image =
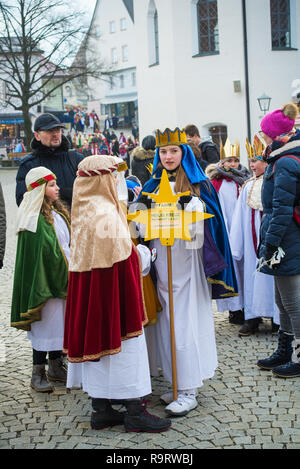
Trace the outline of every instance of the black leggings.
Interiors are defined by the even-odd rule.
[[[49,358],[50,360],[54,360],[61,357],[62,356],[62,352],[60,351],[50,351],[52,352],[36,351],[37,350],[33,349],[33,365],[40,365],[48,363],[47,362],[46,356],[47,358],[47,353],[49,353]]]

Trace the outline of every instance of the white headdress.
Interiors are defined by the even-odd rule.
[[[48,182],[57,178],[49,169],[42,167],[38,167],[30,170],[27,174],[25,180],[27,191],[24,195],[23,200],[20,205],[17,212],[16,233],[27,230],[35,233],[37,229],[37,224],[44,198],[47,181]]]

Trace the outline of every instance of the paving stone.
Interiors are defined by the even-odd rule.
[[[16,170],[0,170],[0,178],[4,193],[7,211],[7,243],[4,267],[0,272],[0,350],[5,349],[5,361],[0,361],[0,449],[148,449],[175,449],[179,450],[216,449],[300,449],[300,379],[283,380],[277,379],[271,373],[258,369],[256,365],[257,359],[269,356],[276,348],[277,338],[269,333],[269,320],[264,320],[259,332],[242,340],[238,336],[239,326],[229,325],[227,313],[216,313],[216,303],[213,302],[219,365],[213,378],[204,382],[198,397],[199,406],[187,416],[172,420],[172,429],[162,434],[127,434],[122,426],[97,432],[90,428],[91,399],[79,389],[67,392],[63,385],[55,383],[55,392],[51,394],[37,394],[30,387],[32,351],[25,332],[15,330],[9,326],[9,319],[16,245],[14,230],[17,207],[14,198]],[[165,415],[159,400],[160,395],[170,389],[170,385],[161,376],[152,379],[152,393],[150,411],[159,416]]]

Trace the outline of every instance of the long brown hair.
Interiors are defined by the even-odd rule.
[[[54,224],[54,218],[53,220],[52,210],[54,210],[62,214],[69,224],[70,224],[70,213],[66,205],[59,199],[55,201],[52,201],[49,197],[45,195],[41,209],[41,213],[49,224]]]

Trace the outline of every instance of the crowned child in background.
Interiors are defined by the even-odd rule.
[[[230,233],[233,213],[239,197],[241,187],[245,181],[249,178],[250,174],[247,169],[240,164],[240,149],[238,141],[233,146],[227,138],[225,146],[221,143],[220,150],[220,162],[216,164],[212,164],[207,167],[206,172],[218,194],[228,234]],[[241,263],[234,261],[235,270],[238,282],[239,295],[235,297],[221,299],[217,301],[217,308],[218,312],[222,312],[229,311],[229,322],[235,324],[243,324],[244,320],[243,307],[243,269]]]
[[[244,310],[245,322],[239,332],[239,336],[247,336],[257,331],[260,322],[262,317],[266,317],[271,318],[273,331],[278,332],[279,316],[279,311],[275,302],[274,283],[272,277],[256,271],[257,259],[256,255],[259,243],[259,236],[263,210],[261,196],[261,192],[264,174],[267,163],[263,161],[262,155],[265,147],[256,135],[253,145],[253,147],[247,139],[246,146],[249,158],[250,167],[255,175],[245,183],[242,189],[233,214],[230,235],[230,240],[232,248],[232,254],[235,259],[243,263],[244,279],[243,291],[244,295]]]
[[[48,168],[38,167],[29,171],[26,177],[26,183],[27,191],[18,210],[17,219],[17,229],[18,241],[15,268],[11,315],[11,326],[28,331],[28,337],[31,341],[33,350],[33,370],[31,382],[31,387],[38,392],[51,392],[53,389],[48,380],[66,382],[66,370],[63,363],[62,356],[64,325],[65,299],[67,295],[68,277],[68,263],[70,238],[69,225],[69,214],[67,209],[59,199],[59,188],[56,183],[56,177]],[[49,354],[47,378],[45,368],[47,360],[47,351]]]

